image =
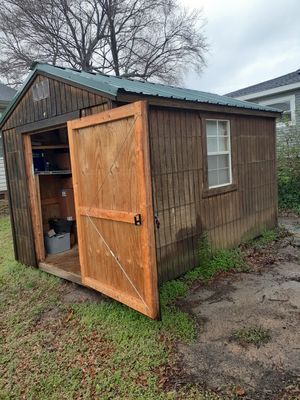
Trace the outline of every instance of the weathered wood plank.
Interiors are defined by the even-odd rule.
[[[21,136],[16,134],[15,130],[3,131],[3,138],[5,150],[5,157],[7,169],[8,186],[10,201],[11,215],[14,235],[13,235],[15,250],[15,254],[17,259],[24,264],[36,266],[36,261],[31,218],[28,198],[27,181],[25,170],[25,166],[22,140]]]
[[[9,116],[2,129],[5,130],[22,126],[36,122],[41,121],[45,122],[49,118],[69,113],[73,111],[94,107],[100,103],[103,111],[106,108],[112,108],[110,99],[71,85],[61,81],[48,77],[37,75],[28,89],[19,101],[11,115]],[[48,78],[49,84],[49,97],[38,101],[33,101],[32,92],[32,86]]]
[[[159,317],[159,305],[157,283],[157,272],[154,236],[154,223],[149,155],[147,107],[145,103],[140,102],[68,122],[68,130],[73,178],[79,245],[80,260],[83,283],[112,297],[153,318]],[[134,214],[141,214],[141,224],[132,224]]]

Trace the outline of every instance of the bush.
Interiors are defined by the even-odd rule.
[[[290,210],[300,214],[300,129],[294,126],[290,126],[286,123],[285,127],[278,130],[277,159],[278,157],[278,200],[279,208],[283,210]]]

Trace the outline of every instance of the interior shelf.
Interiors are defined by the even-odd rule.
[[[53,171],[39,171],[35,172],[35,175],[64,175],[71,174],[71,170],[55,170]]]
[[[67,149],[69,148],[68,144],[60,144],[58,145],[40,145],[32,146],[32,149],[35,150],[57,149]]]

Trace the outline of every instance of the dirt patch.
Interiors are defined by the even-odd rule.
[[[292,399],[300,398],[299,384],[300,370],[300,266],[297,260],[300,254],[300,250],[293,242],[293,236],[290,241],[284,238],[263,251],[260,256],[253,255],[253,267],[249,272],[224,276],[208,284],[198,284],[179,305],[191,313],[198,322],[199,332],[197,340],[191,344],[179,344],[178,349],[186,382],[199,384],[218,392],[226,393],[233,388],[239,388],[244,398],[254,400],[269,400],[282,399],[288,390],[292,391]],[[256,329],[257,326],[269,333],[270,339],[257,345],[253,343],[245,346],[231,339],[237,331]],[[290,246],[293,250],[293,255],[289,249]]]
[[[50,308],[45,310],[37,316],[36,320],[36,324],[44,325],[48,325],[52,324],[58,320],[59,319],[60,319],[63,313],[58,307],[54,307],[56,308]]]
[[[300,247],[300,219],[299,217],[291,216],[288,216],[284,217],[280,217],[279,219],[279,223],[284,226],[285,226],[286,229],[293,234],[293,244],[298,247]]]
[[[62,294],[61,302],[65,304],[73,304],[87,302],[95,302],[97,303],[102,301],[106,297],[101,294],[97,292],[92,289],[81,286],[76,284],[71,283],[64,283],[65,287],[65,290],[63,296]]]

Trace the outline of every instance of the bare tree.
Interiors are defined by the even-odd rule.
[[[0,56],[0,75],[9,83],[18,83],[32,62],[37,60],[57,65],[67,66],[88,71],[108,72],[120,76],[143,79],[151,79],[171,83],[180,81],[183,73],[192,66],[195,70],[200,71],[205,63],[206,41],[202,31],[204,24],[201,11],[190,11],[179,6],[175,0],[8,0],[4,0],[0,12],[0,45],[2,50]]]
[[[60,64],[83,69],[88,71],[92,69],[92,61],[95,49],[100,46],[106,34],[106,20],[103,7],[99,7],[97,0],[5,0],[0,13],[0,44],[2,48],[2,53],[0,60],[0,75],[8,75],[8,79],[12,78],[21,77],[33,61],[37,60],[55,65]]]

